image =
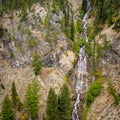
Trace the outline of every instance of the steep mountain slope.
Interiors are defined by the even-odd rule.
[[[120,42],[119,38],[120,36],[119,32],[115,32],[112,28],[111,30],[112,27],[108,27],[104,29],[103,29],[100,34],[103,34],[107,36],[107,40],[111,46],[112,48],[112,50],[108,49],[104,50],[102,58],[100,64],[99,62],[99,67],[102,72],[103,78],[103,88],[101,93],[94,101],[91,105],[87,114],[87,120],[92,120],[90,119],[97,120],[109,120],[107,119],[114,120],[112,119],[119,120],[120,118],[120,109],[119,111],[120,104],[115,105],[115,102],[116,98],[111,94],[110,94],[109,90],[110,88],[109,81],[111,81],[113,87],[115,91],[114,91],[116,95],[120,97]],[[97,38],[98,42],[100,42],[100,44],[104,44],[102,43],[104,42],[102,38]]]
[[[84,16],[86,11],[87,0],[81,1],[83,0],[63,0],[59,1],[53,0],[45,0],[37,1],[27,0],[18,1],[20,4],[16,6],[16,0],[10,0],[15,4],[11,4],[6,0],[2,0],[3,4],[6,2],[5,6],[0,5],[0,7],[3,6],[2,10],[0,9],[0,113],[2,110],[2,103],[4,98],[7,94],[12,98],[12,83],[15,82],[18,94],[22,103],[24,107],[25,98],[25,94],[27,86],[35,79],[37,80],[40,86],[40,90],[41,98],[39,102],[39,114],[37,120],[43,120],[43,114],[46,115],[46,103],[48,92],[50,87],[54,88],[55,92],[59,94],[62,84],[67,83],[70,89],[72,105],[71,114],[77,97],[75,91],[75,87],[79,76],[78,67],[78,60],[80,64],[80,60],[85,57],[87,60],[87,70],[85,67],[86,74],[81,70],[83,66],[79,68],[82,72],[83,76],[82,80],[84,81],[84,78],[88,80],[88,90],[80,95],[80,102],[79,107],[77,110],[78,116],[80,120],[120,120],[120,49],[120,4],[119,0],[90,0],[91,6],[91,10],[88,16],[87,22],[88,22],[87,28],[88,42],[85,41],[85,37],[84,33],[83,25],[85,21],[82,20]],[[32,65],[35,53],[37,53],[41,62],[42,67],[37,76],[35,75],[35,71],[33,65]],[[25,108],[21,111],[17,111],[15,108],[16,114],[16,120],[26,120],[23,115],[28,110]],[[82,57],[78,56],[79,50],[85,45],[85,52],[82,52]],[[103,85],[100,88],[98,84]],[[71,118],[72,120],[72,113]]]
[[[40,92],[42,95],[39,106],[40,107],[39,118],[40,119],[42,119],[42,116],[45,111],[46,101],[48,93],[50,87],[53,87],[55,89],[56,93],[58,93],[60,88],[66,80],[67,78],[67,74],[72,67],[73,67],[73,63],[75,58],[75,54],[71,51],[70,46],[70,40],[63,33],[61,29],[61,23],[62,15],[60,14],[58,15],[52,12],[51,11],[48,18],[49,9],[48,11],[43,4],[43,6],[42,7],[40,3],[36,3],[32,5],[31,10],[33,11],[28,11],[27,14],[26,18],[22,17],[21,16],[23,11],[21,10],[14,10],[13,13],[13,18],[11,18],[11,12],[5,13],[4,13],[0,19],[1,27],[4,30],[0,39],[0,47],[1,45],[0,52],[0,83],[4,88],[0,87],[0,111],[1,109],[3,100],[5,95],[9,94],[11,97],[11,90],[12,82],[15,82],[18,94],[19,95],[22,102],[24,102],[24,99],[26,88],[30,82],[31,83],[34,78],[38,80],[41,87]],[[43,63],[43,66],[40,74],[36,77],[33,70],[32,63],[33,56],[35,51],[38,53]],[[20,114],[17,114],[17,119],[19,119],[22,113],[18,113]]]

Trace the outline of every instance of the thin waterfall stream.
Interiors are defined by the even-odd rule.
[[[77,97],[76,101],[74,105],[74,108],[72,114],[72,120],[81,120],[79,119],[79,115],[78,111],[80,106],[79,107],[80,102],[80,98],[81,94],[82,94],[86,91],[88,87],[87,72],[87,54],[85,52],[85,46],[84,46],[80,48],[79,53],[79,58],[77,66],[78,64],[78,80],[76,86],[76,91]],[[84,37],[85,35],[86,42],[88,42],[87,29],[87,21],[88,15],[91,9],[90,2],[91,1],[87,0],[87,6],[86,11],[87,11],[84,16],[83,19]]]

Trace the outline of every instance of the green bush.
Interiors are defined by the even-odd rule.
[[[86,44],[85,38],[81,38],[83,39],[73,41],[72,45],[72,49],[75,54],[78,55],[79,51],[80,48]]]
[[[90,42],[86,43],[86,45],[85,50],[89,58],[90,57],[91,57],[93,53],[92,52],[92,47],[91,42]]]
[[[92,49],[91,42],[86,42],[85,38],[81,38],[83,39],[73,41],[72,45],[72,49],[75,54],[78,55],[80,48],[85,45],[86,46],[85,49],[86,52],[89,57],[93,56],[92,55]]]
[[[100,95],[102,87],[102,79],[100,78],[97,80],[89,87],[86,98],[86,106],[89,107],[94,100],[96,96],[97,97],[99,95]]]
[[[37,43],[36,45],[36,40],[34,39],[28,39],[28,46],[29,48],[34,47],[36,47]]]

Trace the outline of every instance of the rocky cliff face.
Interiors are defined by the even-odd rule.
[[[70,41],[63,33],[61,29],[61,24],[60,24],[62,17],[61,15],[57,15],[53,13],[50,13],[50,16],[47,22],[49,23],[50,29],[49,27],[50,36],[47,36],[47,29],[46,22],[48,11],[45,7],[43,7],[39,4],[34,4],[31,9],[33,9],[33,11],[29,11],[26,21],[22,21],[20,16],[22,11],[14,11],[13,13],[13,17],[12,19],[10,18],[11,14],[9,13],[4,14],[2,18],[1,19],[1,23],[3,27],[4,31],[2,36],[0,39],[0,84],[4,85],[5,90],[0,87],[0,110],[1,112],[2,101],[5,95],[8,94],[11,96],[11,88],[12,82],[15,82],[18,94],[19,95],[22,102],[24,102],[24,97],[27,85],[35,78],[39,81],[39,83],[41,87],[40,92],[42,95],[40,102],[40,108],[39,119],[41,119],[46,107],[46,100],[49,89],[51,87],[55,88],[56,93],[58,93],[60,88],[66,80],[67,73],[72,69],[74,60],[75,59],[75,55],[70,49]],[[31,63],[33,55],[33,54],[35,50],[37,51],[40,56],[43,63],[44,64],[40,75],[37,76],[37,78],[35,77]],[[20,115],[19,113],[16,118],[19,119]],[[51,41],[46,41],[50,39],[46,37],[50,37]]]
[[[108,49],[108,48],[103,51],[103,53],[101,61],[99,64],[100,70],[102,71],[103,79],[103,88],[101,93],[94,101],[90,107],[88,112],[87,115],[87,120],[119,120],[120,118],[120,109],[119,111],[120,104],[116,105],[114,104],[114,100],[115,100],[113,96],[108,92],[109,86],[108,81],[112,81],[111,82],[115,90],[116,94],[120,97],[120,62],[120,36],[119,32],[115,32],[112,28],[113,27],[107,27],[102,30],[100,34],[105,35],[106,35],[106,39],[110,45],[112,49]],[[102,38],[96,37],[96,39],[102,46],[104,42]]]

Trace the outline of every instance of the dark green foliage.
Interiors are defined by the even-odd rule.
[[[86,12],[87,4],[87,0],[82,0],[82,9],[84,12],[85,14]]]
[[[89,87],[86,98],[86,106],[89,107],[94,100],[96,96],[97,97],[99,95],[100,95],[102,87],[102,81],[100,77],[98,80],[97,80]]]
[[[64,14],[65,22],[65,33],[67,37],[70,37],[70,26],[69,28],[70,22],[70,8],[68,4],[67,6]]]
[[[57,120],[70,120],[71,112],[71,103],[70,92],[68,86],[65,84],[64,84],[61,89],[60,92],[58,99],[58,109],[59,119]]]
[[[31,119],[33,120],[37,118],[39,110],[39,102],[40,96],[39,91],[40,89],[39,84],[37,80],[33,80],[31,84],[29,84],[26,90],[25,99],[25,104],[29,112]]]
[[[2,116],[1,120],[15,120],[15,112],[13,110],[13,106],[12,102],[9,97],[10,96],[6,95],[3,101],[2,106],[2,110],[1,114]]]
[[[77,30],[79,33],[83,31],[82,19],[78,19],[77,24]]]
[[[22,102],[21,104],[20,99],[17,93],[15,83],[13,81],[12,86],[12,99],[14,108],[18,110],[19,111],[21,111],[22,107]]]
[[[61,28],[62,30],[69,39],[70,37],[73,41],[74,37],[74,31],[75,33],[74,23],[73,14],[72,14],[68,0],[63,0],[65,1],[61,0],[60,3],[61,7],[60,5],[60,8],[63,12],[64,16],[61,22]],[[70,16],[71,14],[72,18]]]
[[[96,26],[91,26],[93,27],[88,27],[87,33],[89,37],[89,41],[93,41],[94,40],[96,35],[99,33],[100,29]]]
[[[114,26],[113,29],[117,30],[119,33],[120,29],[120,19],[119,17],[116,21]]]
[[[42,120],[47,120],[44,114],[43,115]]]
[[[53,0],[52,3],[52,12],[56,13],[57,15],[59,12],[59,2],[57,0]]]
[[[5,86],[3,84],[1,78],[0,80],[0,88],[5,89]]]
[[[72,15],[72,19],[71,23],[70,34],[71,36],[70,37],[73,42],[74,38],[75,30],[74,24],[73,13]]]
[[[85,48],[85,52],[87,53],[88,57],[91,57],[93,55],[91,42],[90,41],[86,43]]]
[[[4,29],[3,28],[1,24],[0,25],[0,39],[2,37]]]
[[[47,107],[46,112],[47,116],[47,120],[58,120],[58,105],[57,94],[56,96],[55,92],[53,88],[50,88],[48,95],[47,102]]]
[[[83,31],[83,29],[82,20],[84,15],[84,11],[82,9],[80,5],[79,10],[77,23],[77,30],[79,33]]]
[[[59,0],[59,6],[61,11],[62,9],[63,13],[65,13],[66,5],[68,2],[68,0]]]
[[[87,118],[87,113],[89,108],[91,104],[98,95],[100,95],[102,88],[102,75],[101,71],[96,71],[94,74],[96,80],[91,84],[86,95],[86,99],[84,109],[82,115],[82,120],[87,120],[87,119],[86,116]]]
[[[85,46],[85,50],[89,58],[90,57],[91,57],[93,53],[92,51],[92,47],[91,42],[92,41],[86,42],[85,38],[80,38],[82,39],[73,41],[72,45],[72,49],[75,54],[78,55],[79,51],[82,46]]]
[[[65,32],[65,18],[63,17],[61,21],[61,28],[62,32]]]
[[[31,7],[33,3],[37,2],[41,3],[44,1],[42,0],[1,0],[2,6],[2,11],[7,11],[15,9],[25,9],[25,7],[30,9],[30,7]]]
[[[0,84],[1,88],[4,89],[5,89],[5,87],[1,82]]]
[[[34,72],[36,76],[40,73],[42,67],[42,63],[38,54],[37,51],[35,51],[33,56],[32,65],[33,69],[34,67]]]
[[[20,17],[22,18],[19,20],[24,21],[27,19],[28,9],[31,10],[31,7],[34,3],[39,2],[37,3],[41,3],[44,1],[42,0],[1,0],[1,9],[0,14],[2,17],[3,13],[8,12],[12,13],[11,14],[11,19],[14,17],[13,12],[15,10],[21,10]]]
[[[120,101],[120,97],[116,94],[116,91],[113,86],[111,82],[112,81],[108,81],[108,90],[109,94],[113,96],[114,98],[114,104],[117,105],[118,105]]]
[[[86,44],[85,38],[82,38],[82,39],[75,41],[73,41],[72,45],[72,49],[75,54],[78,55],[79,51],[80,48]]]
[[[94,16],[96,16],[95,22],[97,26],[99,26],[106,23],[110,26],[111,25],[115,22],[114,19],[119,14],[120,0],[96,0],[98,1],[94,0],[90,0],[91,2],[91,6],[92,4],[93,10],[90,12],[94,11],[96,12],[93,12]]]

